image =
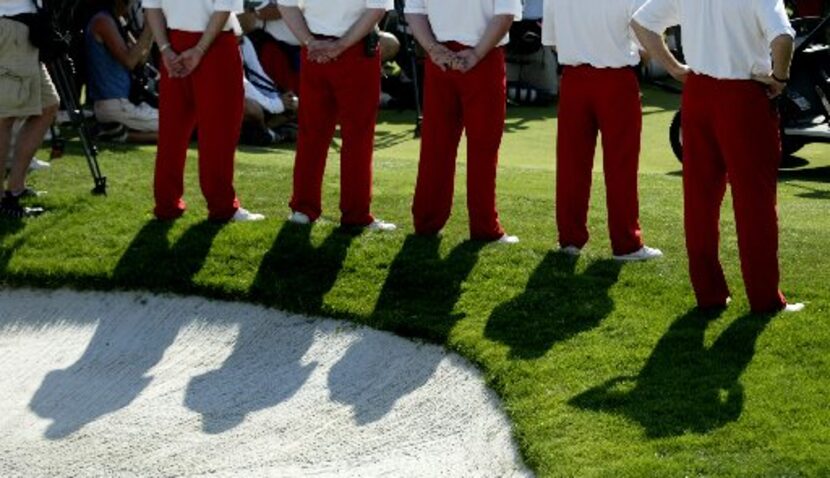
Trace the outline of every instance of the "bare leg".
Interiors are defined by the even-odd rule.
[[[6,173],[5,173],[12,133],[12,129],[15,119],[13,118],[0,118],[0,162],[3,166],[3,172],[2,179],[5,180]],[[3,182],[0,180],[0,190],[3,190]]]
[[[45,134],[52,123],[58,110],[58,104],[44,109],[41,115],[28,118],[25,122],[18,136],[15,150],[14,159],[8,181],[8,190],[14,192],[19,192],[25,190],[25,181],[29,166],[34,155],[37,150],[41,145]]]

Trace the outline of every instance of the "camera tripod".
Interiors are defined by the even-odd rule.
[[[414,38],[409,29],[409,25],[406,19],[404,11],[405,7],[405,0],[395,0],[395,10],[397,14],[399,30],[402,36],[405,50],[408,57],[411,63],[410,65],[412,74],[412,83],[414,90],[414,96],[416,112],[416,116],[414,136],[416,138],[420,137],[423,118],[421,96],[420,81],[418,71],[416,44]]]
[[[74,79],[76,72],[73,61],[68,54],[62,54],[47,65],[60,97],[69,116],[70,122],[78,132],[88,166],[94,182],[92,193],[98,195],[106,194],[107,177],[103,176],[97,158],[97,148],[93,142],[82,111],[76,90]],[[62,150],[62,140],[55,138],[53,130],[53,150]]]
[[[48,15],[52,32],[48,41],[52,46],[52,50],[48,53],[45,63],[72,125],[77,131],[81,141],[84,153],[94,184],[92,193],[98,195],[106,195],[106,178],[102,174],[97,157],[97,148],[93,142],[82,111],[76,81],[79,74],[71,55],[72,37],[72,20],[81,3],[64,0],[42,0],[33,2],[39,14]],[[65,140],[57,136],[53,127],[52,132],[52,143],[53,157],[58,157],[63,154]]]

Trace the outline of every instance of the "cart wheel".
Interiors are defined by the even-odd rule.
[[[681,120],[681,112],[678,110],[672,121],[670,128],[670,141],[673,152],[678,160],[682,163],[683,159],[683,147],[682,143]]]

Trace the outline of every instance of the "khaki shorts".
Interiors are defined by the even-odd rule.
[[[38,51],[29,41],[28,27],[16,21],[0,17],[0,118],[40,116],[46,108],[56,105],[61,101],[44,65],[39,62]]]

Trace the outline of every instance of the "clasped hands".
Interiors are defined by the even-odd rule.
[[[181,53],[175,52],[172,48],[168,48],[163,52],[162,57],[169,76],[172,78],[183,78],[189,76],[199,65],[204,55],[204,50],[197,45]]]
[[[307,54],[310,61],[317,63],[327,63],[336,60],[346,49],[340,40],[328,39],[314,39],[307,43]]]
[[[451,50],[443,45],[436,43],[427,50],[432,61],[437,67],[443,71],[450,69],[459,71],[465,73],[473,69],[481,60],[481,56],[477,53],[475,49],[471,48],[455,52]]]

